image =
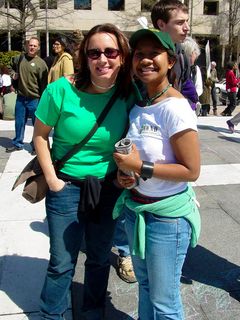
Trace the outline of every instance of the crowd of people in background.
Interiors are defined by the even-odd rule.
[[[177,65],[187,63],[190,67],[190,78],[195,86],[196,94],[188,87],[189,83],[187,81],[187,88],[182,88],[182,82],[185,82],[187,75],[183,72],[178,84],[179,90],[186,94],[191,102],[192,108],[196,110],[197,116],[207,116],[211,111],[211,104],[213,115],[218,116],[217,107],[218,101],[216,88],[216,84],[219,80],[216,61],[212,61],[210,65],[210,74],[205,66],[199,66],[197,60],[201,54],[201,47],[195,39],[187,35],[181,43],[181,49],[177,49],[179,56]],[[55,36],[49,56],[43,58],[48,68],[48,83],[52,82],[66,74],[76,74],[79,68],[79,58],[78,56],[80,45],[84,37],[83,33],[79,30],[75,30],[72,34]],[[228,61],[225,74],[222,74],[222,79],[226,77],[226,90],[231,91],[227,93],[227,108],[220,114],[223,116],[230,116],[240,100],[239,76],[240,77],[239,67],[235,61]],[[16,57],[12,59],[13,62],[11,66],[0,66],[0,92],[1,96],[12,92],[16,92],[15,84],[17,81],[14,77],[14,68]],[[229,73],[229,67],[237,78],[233,81],[238,84],[232,90],[232,83],[228,88],[229,76],[225,76]],[[0,117],[3,117],[3,110],[2,101],[0,101]],[[175,67],[177,75],[179,72],[179,67]],[[179,51],[184,50],[184,54],[182,57]],[[230,132],[233,127],[230,122]],[[209,88],[211,88],[209,97]],[[26,44],[26,52],[27,50],[27,42]]]

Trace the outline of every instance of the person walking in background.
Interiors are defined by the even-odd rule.
[[[48,83],[50,83],[65,75],[73,75],[74,73],[73,63],[73,59],[70,53],[69,54],[70,51],[69,44],[67,40],[64,36],[60,36],[55,39],[53,46],[56,56],[52,65],[49,71],[48,78]]]
[[[201,104],[200,115],[202,116],[206,116],[210,113],[211,96],[212,82],[210,78],[208,77],[207,76],[207,72],[206,67],[202,67],[201,70],[203,81],[203,91],[199,98],[199,100]]]
[[[20,57],[18,57],[18,67],[15,65],[12,66],[15,73],[13,77],[18,82],[17,89],[17,97],[15,111],[15,137],[12,141],[13,146],[6,148],[6,153],[22,150],[24,145],[23,139],[24,139],[25,126],[28,118],[30,116],[32,120],[32,124],[34,125],[35,119],[35,113],[39,100],[39,99],[47,84],[48,70],[47,66],[43,59],[38,56],[38,52],[40,48],[40,43],[38,38],[33,37],[26,43],[27,52]],[[33,143],[31,141],[32,150],[32,154],[36,153],[35,152]]]
[[[211,91],[211,95],[213,107],[213,113],[216,117],[218,115],[217,112],[217,100],[216,89],[215,82],[216,84],[219,80],[218,79],[216,67],[216,62],[214,61],[211,62],[210,73],[210,78],[212,82]]]
[[[112,156],[115,143],[122,138],[128,123],[128,113],[136,100],[131,79],[130,66],[130,51],[127,38],[117,27],[111,24],[102,24],[92,28],[84,38],[79,51],[80,68],[73,84],[63,77],[48,85],[40,101],[36,114],[37,118],[34,131],[34,141],[38,158],[49,187],[46,197],[46,210],[49,228],[50,246],[50,259],[40,301],[41,319],[51,319],[62,320],[65,312],[69,306],[69,298],[72,280],[83,236],[86,244],[86,256],[81,320],[103,320],[110,265],[109,261],[113,238],[115,223],[112,217],[112,211],[116,200],[122,191],[116,180],[116,165]],[[95,133],[86,144],[67,161],[62,169],[56,174],[53,164],[56,159],[60,159],[75,145],[84,139],[88,134],[113,95],[116,97],[107,115]],[[49,134],[54,127],[53,142],[51,152],[49,148]]]
[[[227,66],[226,77],[226,85],[227,97],[229,102],[228,105],[225,109],[221,114],[223,116],[232,116],[232,112],[235,110],[236,106],[236,99],[238,84],[240,80],[236,77],[237,63],[235,62],[228,62]]]
[[[229,120],[226,121],[226,122],[231,133],[234,133],[235,129],[235,126],[239,124],[240,120],[240,112],[238,113],[234,116],[234,117]],[[240,68],[240,64],[239,62],[238,69],[238,73],[236,69],[236,74],[238,78],[237,77],[238,81],[238,84],[236,100],[240,99],[240,96],[238,97],[240,90],[240,74],[239,72]]]
[[[234,117],[229,120],[226,121],[228,128],[232,134],[233,132],[234,134],[235,129],[235,125],[236,126],[239,124],[240,120],[240,112],[238,113],[234,116]]]
[[[200,171],[200,151],[197,130],[197,117],[192,111],[187,100],[173,87],[174,83],[173,66],[176,60],[175,47],[168,33],[153,29],[142,29],[134,33],[130,38],[129,42],[133,52],[132,66],[133,72],[146,86],[148,95],[145,106],[135,105],[130,112],[129,120],[130,124],[127,136],[133,143],[133,151],[129,154],[122,154],[115,152],[114,157],[119,169],[118,180],[123,187],[127,188],[133,184],[135,178],[120,174],[122,170],[134,171],[139,177],[137,186],[132,189],[124,191],[117,202],[113,213],[114,217],[123,211],[126,221],[126,229],[130,246],[135,274],[139,285],[138,317],[142,320],[160,320],[165,319],[184,320],[180,291],[180,278],[182,268],[190,241],[194,247],[200,232],[200,217],[196,204],[195,195],[188,181],[194,181],[198,178]]]

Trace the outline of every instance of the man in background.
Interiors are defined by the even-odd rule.
[[[219,81],[217,76],[216,63],[217,62],[213,61],[211,63],[210,75],[210,79],[212,83],[211,90],[211,95],[213,107],[213,113],[216,117],[217,115],[217,101],[216,88],[215,84]]]
[[[15,109],[15,137],[12,141],[12,146],[5,149],[7,153],[22,150],[24,145],[23,139],[24,139],[25,126],[28,118],[30,116],[32,120],[32,124],[34,125],[35,119],[35,113],[39,100],[39,99],[47,84],[48,70],[46,63],[37,55],[40,48],[39,38],[33,37],[27,42],[26,49],[26,53],[22,54],[16,58],[12,65],[13,73],[13,79],[17,81],[17,97]],[[32,155],[36,152],[33,144],[31,141],[32,151]]]

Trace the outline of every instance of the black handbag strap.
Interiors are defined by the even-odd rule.
[[[62,169],[66,161],[68,160],[76,153],[87,143],[97,130],[103,121],[110,110],[112,106],[116,100],[118,95],[119,95],[118,89],[118,87],[109,100],[106,106],[96,121],[96,122],[92,128],[89,132],[81,142],[77,144],[69,151],[67,153],[62,159],[58,160],[55,161],[54,165],[56,170],[58,170]]]

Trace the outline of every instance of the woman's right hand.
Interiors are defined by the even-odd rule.
[[[52,181],[48,181],[48,185],[50,190],[54,192],[57,192],[62,190],[65,185],[65,182],[62,180],[58,178],[57,178]]]
[[[118,170],[117,174],[117,178],[118,182],[119,183],[121,187],[126,188],[130,188],[133,184],[137,183],[136,182],[137,177],[136,176],[132,177],[134,176],[125,175],[121,170]]]

